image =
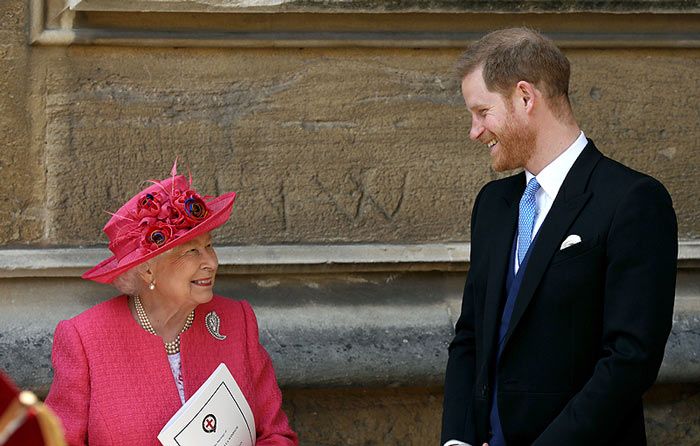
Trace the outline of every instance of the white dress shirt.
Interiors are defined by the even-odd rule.
[[[526,180],[526,185],[534,176],[542,187],[536,192],[535,196],[538,213],[533,227],[532,240],[536,235],[547,215],[569,171],[587,144],[587,139],[582,131],[576,140],[562,153],[557,158],[551,162],[536,176],[525,169]],[[473,446],[471,444],[456,440],[449,440],[442,446]],[[514,269],[516,275],[519,268],[519,264],[517,256],[515,256]]]
[[[536,204],[538,213],[534,224],[531,241],[535,237],[538,231],[546,217],[569,171],[587,144],[587,139],[582,131],[576,140],[563,152],[555,159],[542,169],[536,176],[525,169],[526,180],[526,185],[534,176],[541,186],[535,194]],[[516,274],[519,268],[519,263],[516,255],[514,270]]]

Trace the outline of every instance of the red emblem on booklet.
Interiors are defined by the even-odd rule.
[[[212,433],[216,431],[216,417],[212,414],[207,414],[203,420],[202,425],[204,431],[208,433]]]

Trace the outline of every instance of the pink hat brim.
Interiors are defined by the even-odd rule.
[[[103,261],[83,274],[81,278],[107,284],[110,283],[117,277],[128,270],[177,246],[187,242],[224,224],[230,216],[236,196],[236,192],[230,192],[215,198],[206,204],[210,214],[208,218],[184,234],[159,248],[144,255],[138,250],[123,257],[120,261],[114,255]]]

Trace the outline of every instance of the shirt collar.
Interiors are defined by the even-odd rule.
[[[555,199],[562,184],[572,166],[587,144],[587,140],[582,130],[577,139],[563,152],[554,160],[547,165],[536,177],[542,189],[551,201]],[[526,185],[535,175],[526,170]]]

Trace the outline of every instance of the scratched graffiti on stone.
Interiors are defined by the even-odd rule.
[[[392,176],[384,175],[379,169],[372,168],[346,173],[341,181],[330,182],[322,180],[319,175],[313,176],[313,181],[318,188],[328,199],[339,213],[346,217],[350,222],[356,222],[364,218],[367,213],[377,213],[388,221],[392,221],[400,211],[405,195],[408,173],[404,172],[393,176],[395,184],[391,185]]]

